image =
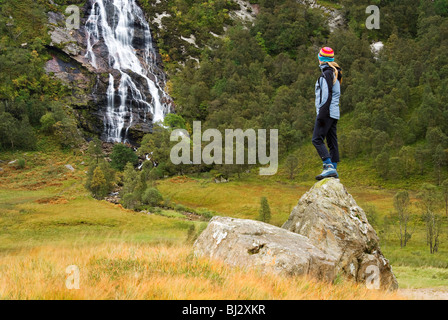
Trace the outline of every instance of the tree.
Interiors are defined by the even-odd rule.
[[[267,198],[266,197],[262,197],[260,202],[259,219],[259,220],[264,222],[269,223],[269,222],[271,218],[271,213]]]
[[[376,169],[379,175],[383,178],[387,178],[389,171],[389,153],[383,150],[380,154],[376,157],[375,162]]]
[[[299,163],[297,157],[292,154],[288,156],[285,162],[285,167],[286,169],[290,180],[293,180]]]
[[[102,144],[100,140],[96,137],[91,141],[90,142],[87,151],[87,152],[92,159],[94,159],[97,164],[98,164],[100,158],[104,157],[103,151],[102,148]]]
[[[129,163],[135,166],[138,162],[138,157],[131,148],[126,147],[124,144],[115,144],[113,148],[112,152],[110,156],[111,160],[111,166],[115,169],[119,171],[123,171],[128,162]]]
[[[370,225],[371,225],[376,229],[378,225],[378,214],[376,206],[368,204],[367,204],[363,206],[364,211],[366,215],[366,217]]]
[[[175,129],[177,128],[182,129],[186,129],[186,125],[185,121],[182,116],[172,113],[170,113],[166,115],[163,122],[165,126]]]
[[[96,199],[100,199],[104,198],[107,194],[107,182],[106,180],[103,172],[99,166],[97,166],[94,171],[93,174],[92,180],[90,186],[91,192],[92,190],[93,195]]]
[[[108,162],[103,159],[101,159],[98,164],[94,163],[90,165],[88,170],[87,175],[85,186],[92,194],[95,198],[100,199],[105,197],[108,193],[112,191],[115,185],[115,172],[110,166]]]
[[[448,179],[442,182],[442,193],[445,205],[445,213],[448,218]]]
[[[418,145],[415,150],[414,155],[415,161],[417,162],[420,174],[423,175],[425,166],[425,162],[427,161],[428,157],[429,151],[426,147],[422,145]]]
[[[58,137],[61,146],[69,148],[76,148],[82,143],[82,139],[75,120],[67,116],[60,121],[56,122],[53,126],[55,136]]]
[[[394,207],[397,213],[399,228],[400,246],[401,248],[405,247],[407,243],[410,239],[413,233],[408,233],[408,225],[411,219],[411,215],[409,210],[410,200],[409,195],[407,191],[399,191],[394,197]]]
[[[128,162],[125,167],[123,174],[123,187],[121,191],[122,195],[131,194],[135,192],[136,190],[137,185],[139,181],[139,175],[132,164]]]
[[[430,249],[430,253],[432,254],[438,251],[440,234],[441,230],[441,219],[436,212],[437,206],[438,208],[439,196],[436,186],[429,184],[423,184],[417,197],[420,199],[420,205],[422,212],[422,220],[425,222],[426,230],[427,243]]]
[[[441,181],[442,168],[446,163],[446,153],[440,144],[436,147],[432,158],[433,160],[435,174],[437,185],[440,185]]]
[[[403,146],[400,151],[399,154],[400,162],[402,169],[404,172],[405,177],[409,177],[412,173],[414,170],[415,166],[415,162],[414,151],[412,147],[408,146]]]
[[[427,240],[427,244],[429,245],[431,254],[438,252],[440,241],[439,241],[442,228],[441,229],[442,224],[442,220],[440,216],[433,212],[426,212],[423,216],[423,220],[424,220],[426,224]]]

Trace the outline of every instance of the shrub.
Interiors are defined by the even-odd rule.
[[[124,195],[121,201],[122,204],[125,208],[133,210],[138,206],[140,205],[140,202],[137,195],[132,193],[128,193]]]
[[[111,166],[115,169],[121,171],[123,171],[125,167],[128,162],[135,166],[138,162],[138,157],[131,148],[126,147],[124,144],[116,144],[113,148],[112,152],[110,156],[111,160]]]
[[[163,198],[160,192],[155,188],[147,188],[144,192],[142,196],[142,202],[153,207],[158,206],[163,200]]]
[[[18,159],[17,166],[20,170],[21,169],[25,168],[26,164],[26,162],[23,158],[19,158],[21,159]]]
[[[54,127],[53,127],[56,122],[56,121],[52,112],[47,112],[46,114],[42,116],[40,120],[41,126],[41,130],[46,133],[51,133],[54,131]]]

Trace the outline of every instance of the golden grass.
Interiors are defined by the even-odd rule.
[[[194,257],[190,248],[183,245],[170,246],[164,245],[132,244],[124,243],[76,246],[44,246],[0,257],[0,299],[162,299],[213,300],[217,299],[254,300],[328,299],[358,300],[371,299],[402,299],[397,294],[374,290],[369,290],[362,286],[351,283],[343,283],[332,285],[303,277],[288,277],[269,274],[265,275],[249,270],[233,268],[216,261]],[[67,289],[66,284],[67,275],[66,268],[71,265],[79,266],[80,274],[80,289]]]

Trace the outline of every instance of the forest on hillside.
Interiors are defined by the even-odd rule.
[[[381,27],[377,30],[367,30],[365,8],[372,3],[364,0],[318,1],[343,13],[347,25],[330,32],[324,11],[310,8],[294,0],[250,1],[259,5],[259,11],[254,22],[242,22],[230,17],[229,12],[236,9],[235,2],[224,0],[185,0],[165,1],[154,7],[155,0],[138,0],[148,17],[164,11],[172,15],[163,18],[164,30],[157,30],[157,25],[151,26],[169,78],[168,89],[176,104],[176,114],[166,117],[165,127],[157,127],[141,141],[141,156],[151,150],[161,176],[181,173],[216,170],[226,174],[234,174],[248,168],[202,166],[178,168],[169,163],[169,131],[178,127],[191,131],[193,121],[201,120],[203,128],[244,128],[279,128],[279,151],[281,160],[292,154],[300,154],[301,148],[310,144],[315,115],[314,100],[314,85],[319,72],[316,56],[320,47],[325,45],[333,48],[343,72],[340,131],[340,140],[343,159],[362,159],[382,179],[401,179],[427,175],[433,184],[441,184],[448,174],[448,112],[447,103],[448,67],[444,57],[448,49],[448,1],[388,0],[374,1],[381,11]],[[26,0],[20,1],[0,0],[0,150],[36,150],[40,136],[52,136],[65,148],[78,148],[85,138],[91,139],[92,135],[79,127],[65,98],[70,95],[70,89],[44,72],[43,66],[50,57],[46,11],[62,9],[42,0]],[[193,34],[197,42],[180,51],[179,36],[188,37]],[[372,51],[371,44],[381,40],[385,46],[377,55]],[[67,0],[54,0],[57,5],[81,4],[85,1]]]

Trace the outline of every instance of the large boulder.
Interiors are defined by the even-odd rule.
[[[305,237],[278,227],[258,221],[215,216],[210,222],[208,226],[201,234],[194,244],[195,255],[217,259],[234,266],[250,268],[256,268],[263,272],[273,272],[278,274],[297,275],[309,275],[325,281],[333,282],[335,275],[335,259],[318,249]]]
[[[354,199],[338,179],[325,179],[315,184],[308,192],[303,195],[283,226],[285,229],[307,237],[311,243],[336,261],[336,274],[363,283],[374,288],[394,290],[398,288],[398,284],[388,261],[381,252],[379,244],[379,239],[374,229],[369,223],[363,210],[359,207]]]

